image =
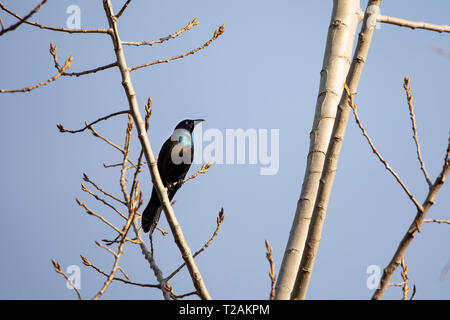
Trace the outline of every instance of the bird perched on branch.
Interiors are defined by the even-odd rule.
[[[176,126],[174,131],[170,137],[166,140],[161,149],[157,161],[157,166],[164,186],[168,189],[168,195],[170,201],[176,193],[181,186],[186,175],[190,168],[193,159],[194,151],[194,145],[192,135],[195,126],[205,120],[201,119],[192,120],[187,119],[182,121]],[[153,187],[152,194],[149,202],[142,215],[142,225],[143,231],[152,234],[159,220],[162,209],[161,203],[155,187]]]

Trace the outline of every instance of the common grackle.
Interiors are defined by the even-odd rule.
[[[194,146],[192,136],[193,129],[198,123],[204,121],[203,119],[192,120],[187,119],[180,122],[176,127],[172,135],[166,140],[161,149],[157,161],[157,166],[164,186],[168,188],[168,196],[171,201],[177,191],[181,186],[182,182],[190,168],[194,153]],[[161,203],[155,187],[153,188],[150,200],[142,215],[142,225],[143,231],[152,233],[158,223],[162,209]]]

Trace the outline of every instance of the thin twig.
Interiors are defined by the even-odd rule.
[[[116,252],[115,252],[111,249],[105,246],[99,242],[97,241],[95,241],[95,244],[100,247],[106,250],[114,256],[116,257],[117,256]]]
[[[211,162],[206,163],[208,164],[203,164],[200,170],[195,173],[192,175],[182,180],[176,181],[173,183],[168,185],[167,187],[169,190],[175,187],[175,186],[182,185],[188,181],[197,177],[198,175],[207,173],[209,168],[213,165],[212,164]]]
[[[64,71],[70,68],[72,60],[73,60],[73,56],[70,56],[66,61],[64,65],[58,73],[54,76],[45,81],[42,82],[35,85],[34,85],[20,89],[0,89],[0,93],[9,93],[24,92],[28,92],[42,86],[44,86],[54,81],[60,77]]]
[[[187,56],[191,55],[207,47],[215,40],[221,35],[225,32],[224,31],[225,25],[221,25],[214,33],[213,37],[204,44],[201,46],[186,53],[182,54],[166,59],[161,60],[157,60],[147,63],[131,67],[129,69],[130,72],[142,68],[162,63],[167,63],[174,60],[183,58]]]
[[[61,266],[58,262],[52,259],[52,263],[55,269],[55,273],[56,272],[62,275],[73,288],[78,296],[79,300],[82,300],[82,297],[77,287],[67,275],[62,271]]]
[[[132,197],[131,198],[126,189],[125,178],[124,178],[126,170],[125,168],[128,160],[129,149],[131,136],[132,136],[131,132],[133,127],[133,120],[131,115],[127,115],[129,120],[126,131],[126,136],[125,141],[123,163],[123,168],[121,173],[120,182],[124,196],[124,199],[127,204],[129,211],[129,216],[127,221],[123,228],[119,233],[121,236],[121,240],[118,247],[113,266],[105,282],[99,292],[95,295],[93,299],[96,300],[101,297],[112,282],[114,278],[115,273],[119,267],[119,262],[120,258],[123,253],[123,248],[127,238],[126,237],[128,233],[130,228],[135,220],[135,215],[137,211],[136,203]]]
[[[197,18],[192,19],[187,25],[176,32],[166,37],[160,38],[161,39],[151,41],[135,42],[122,41],[122,45],[139,46],[146,45],[151,46],[155,44],[159,44],[164,42],[165,41],[176,38],[177,37],[184,32],[199,24]]]
[[[419,141],[418,142],[417,128],[414,111],[414,107],[412,103],[413,98],[411,94],[410,79],[407,77],[405,77],[403,86],[405,90],[410,113],[411,123],[412,123],[413,137],[415,142],[418,159],[421,167],[421,171],[422,171],[429,186],[430,188],[432,185],[432,183],[426,170],[424,162],[422,158]]]
[[[368,135],[366,130],[363,126],[358,115],[357,110],[356,112],[357,107],[353,100],[354,95],[350,93],[347,84],[344,85],[345,90],[349,98],[349,103],[353,111],[354,116],[356,122],[361,130],[363,135],[368,142],[373,152],[384,165],[386,169],[390,172],[401,186],[411,200],[419,211],[423,210],[422,206],[415,198],[395,171],[391,168],[388,162],[383,158],[374,145],[371,139]]]
[[[48,26],[34,22],[29,21],[21,17],[7,8],[4,4],[0,2],[0,8],[17,19],[22,21],[24,23],[43,29],[54,31],[70,33],[104,33],[108,34],[112,31],[109,29],[75,29],[59,28]]]
[[[43,0],[21,20],[5,29],[3,27],[3,23],[1,23],[2,27],[2,30],[0,31],[0,35],[1,37],[4,33],[15,30],[15,29],[23,23],[38,11],[48,0]],[[0,6],[2,5],[0,2]],[[1,18],[0,20],[1,22]]]
[[[265,240],[266,249],[267,249],[266,257],[269,262],[270,268],[269,272],[269,276],[271,280],[271,287],[270,296],[270,300],[273,300],[275,296],[275,289],[276,279],[274,265],[273,256],[272,258],[273,249],[270,245],[269,241],[267,240]]]
[[[87,122],[85,122],[85,126],[91,131],[94,136],[99,138],[118,150],[123,154],[125,154],[125,150],[122,148],[97,132],[92,125]],[[137,167],[136,166],[128,157],[127,160],[133,167]]]
[[[128,67],[120,37],[112,5],[110,0],[103,0],[103,5],[106,17],[111,31],[110,35],[120,71],[123,88],[127,97],[131,113],[135,122],[139,140],[143,148],[154,187],[157,192],[176,244],[184,261],[186,262],[193,285],[198,292],[201,299],[210,300],[211,298],[201,275],[200,271],[193,258],[190,250],[172,207],[170,205],[170,201],[165,187],[160,176],[154,154],[150,144],[143,119],[140,110],[136,94],[131,80],[130,71]],[[170,299],[170,295],[161,287],[164,297]],[[144,247],[141,245],[144,256],[148,257],[147,252],[144,252]]]
[[[423,223],[435,223],[442,224],[440,223],[446,224],[450,224],[450,220],[436,219],[424,219]]]
[[[413,291],[409,300],[412,300],[414,297],[416,293],[416,286],[414,283],[413,287]]]
[[[440,33],[445,32],[450,32],[450,26],[446,25],[439,25],[423,22],[417,22],[399,18],[388,16],[383,15],[379,15],[376,20],[383,23],[391,24],[404,27],[408,27],[412,29],[421,29],[440,32]]]
[[[117,66],[117,61],[106,65],[87,70],[79,72],[72,72],[70,73],[62,72],[61,76],[74,76],[78,77],[80,76],[98,72],[101,71]],[[50,43],[50,53],[53,57],[54,63],[55,68],[59,71],[61,71],[61,66],[59,65],[58,58],[56,54],[56,52],[57,46]]]
[[[94,68],[79,72],[75,72],[67,73],[65,72],[61,75],[64,76],[75,76],[77,77],[102,71],[107,69],[112,68],[117,66],[117,62],[114,62],[112,63]]]
[[[401,265],[402,269],[401,274],[403,281],[403,285],[402,289],[403,295],[402,300],[406,300],[408,299],[408,295],[409,289],[408,284],[409,278],[407,273],[408,269],[408,267],[405,263],[404,258],[403,256],[401,263]]]
[[[115,16],[116,20],[120,18],[124,12],[126,8],[127,8],[131,1],[132,0],[127,0],[126,2]]]
[[[117,201],[126,206],[127,204],[122,200],[105,191],[98,186],[92,181],[89,178],[84,172],[83,175],[83,180],[89,183],[95,187],[96,189],[112,199]]]
[[[112,205],[105,200],[101,198],[97,195],[91,191],[83,184],[81,184],[82,191],[83,191],[89,194],[95,198],[97,200],[109,207],[122,217],[123,219],[127,220],[127,217],[122,213],[118,210]]]
[[[87,213],[96,217],[106,224],[107,225],[114,229],[114,230],[120,234],[122,234],[122,231],[115,226],[102,216],[98,214],[92,210],[85,204],[80,200],[77,197],[76,200],[77,204],[81,206],[85,209]]]
[[[171,296],[174,300],[179,299],[193,295],[198,295],[198,292],[196,291],[191,291],[193,292],[189,292],[184,294],[179,295],[173,294]]]
[[[159,285],[157,284],[145,284],[132,281],[117,277],[113,277],[113,280],[123,282],[123,283],[142,287],[158,288],[159,290]],[[109,275],[98,267],[94,265],[85,257],[81,255],[82,260],[84,265],[92,268],[99,273],[107,277]]]
[[[222,222],[224,221],[225,217],[223,208],[221,208],[221,209],[218,216],[216,220],[216,228],[211,237],[203,246],[201,249],[196,252],[193,256],[194,258],[204,251],[212,242],[214,240],[218,233]],[[174,277],[174,276],[187,264],[183,263],[174,271],[168,276],[164,279],[167,281]],[[165,230],[161,230],[162,233]]]
[[[450,161],[449,157],[450,153],[450,139],[449,139],[442,169],[429,191],[425,200],[422,205],[423,209],[422,210],[418,210],[415,217],[399,244],[394,255],[388,265],[383,272],[378,289],[373,293],[372,299],[377,300],[381,299],[388,286],[389,281],[392,275],[402,260],[408,247],[414,238],[420,227],[423,223],[426,215],[431,206],[435,203],[435,199],[440,189],[441,188],[450,172]]]
[[[65,129],[63,125],[61,124],[57,124],[57,127],[61,133],[66,133],[64,132],[73,133],[71,134],[82,132],[89,128],[95,124],[101,121],[103,121],[115,116],[123,114],[128,114],[131,112],[128,110],[121,110],[123,111],[116,112],[100,118],[90,123],[85,122],[85,126],[83,128],[76,130],[71,130]]]

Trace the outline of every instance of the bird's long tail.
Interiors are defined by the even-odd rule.
[[[155,191],[156,190],[153,190],[151,198],[149,202],[142,215],[142,228],[145,233],[149,231],[151,235],[152,234],[155,228],[158,223],[162,209],[162,207],[160,203],[159,198]]]

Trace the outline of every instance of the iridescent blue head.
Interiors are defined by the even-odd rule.
[[[193,147],[192,137],[192,133],[196,125],[205,120],[201,119],[192,120],[190,119],[186,119],[182,121],[176,126],[171,138],[172,141],[177,141],[183,145],[187,147]]]

